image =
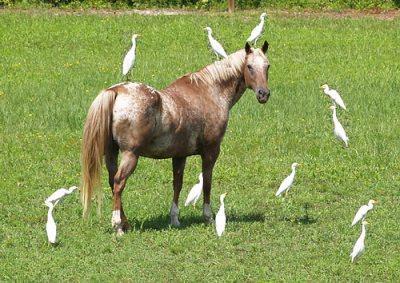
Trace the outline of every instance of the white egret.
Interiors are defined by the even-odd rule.
[[[325,84],[320,87],[322,88],[324,93],[329,97],[330,97],[333,102],[339,105],[342,109],[346,110],[346,107],[340,95],[336,90],[332,89],[331,90],[327,84]]]
[[[185,206],[188,206],[189,204],[195,205],[201,194],[203,185],[203,178],[202,173],[200,173],[198,179],[199,177],[199,183],[195,184],[190,191],[185,202]]]
[[[344,142],[346,148],[347,146],[348,148],[348,143],[349,139],[342,125],[339,121],[337,117],[336,110],[336,103],[329,108],[333,110],[333,114],[332,118],[334,126],[334,135],[340,140]]]
[[[204,28],[204,30],[206,30],[208,34],[208,37],[210,45],[214,53],[215,53],[218,59],[220,55],[222,58],[226,58],[228,56],[220,43],[212,37],[212,29],[209,27]]]
[[[374,204],[375,204],[378,202],[374,200],[369,200],[368,204],[366,205],[362,205],[359,209],[355,215],[355,216],[352,222],[351,226],[353,226],[362,219],[363,220],[365,220],[365,218],[368,212],[373,209]]]
[[[366,235],[366,225],[369,224],[365,221],[363,221],[362,224],[362,231],[354,246],[351,254],[350,255],[352,263],[358,255],[359,257],[364,251],[365,247],[365,243],[364,243]]]
[[[125,56],[123,61],[122,72],[124,76],[126,76],[132,68],[134,64],[135,60],[136,44],[136,38],[140,36],[137,34],[133,34],[132,39],[132,46],[131,48]]]
[[[247,42],[253,42],[255,46],[257,41],[260,38],[264,30],[264,18],[266,17],[266,13],[262,13],[260,17],[260,23],[252,30],[251,34],[247,40]]]
[[[50,204],[49,206],[47,218],[46,229],[48,240],[50,243],[54,244],[56,241],[56,231],[57,227],[52,214],[54,207],[54,205]]]
[[[226,218],[224,204],[224,199],[226,195],[226,193],[225,193],[220,196],[220,207],[215,219],[216,231],[218,236],[220,237],[223,233],[225,229],[226,223]]]
[[[67,195],[72,193],[73,191],[77,189],[76,185],[69,188],[70,189],[61,188],[57,190],[52,194],[45,200],[45,204],[49,207],[50,207],[50,204],[55,206],[63,197]]]
[[[292,171],[291,174],[284,179],[275,195],[278,197],[284,192],[285,192],[285,196],[286,196],[293,183],[295,178],[296,168],[299,164],[297,163],[293,163],[291,166]]]

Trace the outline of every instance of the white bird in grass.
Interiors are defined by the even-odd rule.
[[[225,229],[226,222],[226,218],[224,204],[224,199],[227,193],[223,193],[225,194],[220,195],[220,207],[215,219],[216,231],[218,236],[221,237]]]
[[[346,110],[346,107],[340,95],[336,90],[332,89],[331,90],[327,84],[325,84],[320,87],[323,88],[323,92],[329,97],[330,97],[333,102],[339,105],[342,109]]]
[[[54,244],[56,241],[56,232],[57,228],[52,214],[54,207],[54,205],[50,204],[49,206],[47,218],[46,229],[48,240],[50,243]]]
[[[52,194],[45,200],[45,203],[48,207],[57,205],[58,202],[65,196],[72,193],[78,187],[74,186],[73,186],[68,189],[62,188],[57,190]]]
[[[266,13],[262,13],[260,17],[260,23],[252,30],[251,34],[247,40],[247,42],[253,42],[255,46],[257,41],[260,38],[264,30],[264,18],[266,17]]]
[[[207,30],[209,42],[212,49],[215,54],[216,54],[217,58],[220,56],[224,58],[228,58],[226,57],[228,56],[220,43],[212,37],[212,29],[209,27],[207,27],[203,29],[206,30]]]
[[[369,200],[368,204],[366,205],[362,205],[359,209],[355,215],[355,216],[352,222],[351,226],[353,226],[358,222],[361,220],[363,220],[364,221],[366,216],[369,211],[373,209],[374,204],[375,204],[378,202],[374,200]]]
[[[333,129],[334,134],[336,137],[337,138],[344,142],[346,148],[347,146],[348,148],[348,143],[349,139],[342,125],[339,121],[337,117],[336,110],[336,104],[333,105],[329,108],[333,110],[333,114],[332,118],[334,126],[334,131]]]
[[[131,48],[125,56],[123,61],[122,72],[124,76],[126,76],[132,68],[134,64],[135,60],[136,44],[136,38],[139,37],[139,34],[133,34],[132,39],[132,46]]]
[[[188,206],[189,204],[193,204],[194,207],[196,203],[200,196],[202,192],[203,182],[203,178],[202,173],[200,173],[198,179],[199,177],[199,183],[195,184],[190,191],[185,202],[185,206]]]
[[[295,178],[296,168],[299,164],[297,163],[293,163],[291,166],[292,170],[291,174],[284,179],[275,195],[278,197],[284,192],[285,192],[285,196],[286,196],[293,183]]]
[[[358,255],[359,257],[364,251],[365,247],[365,243],[364,243],[366,235],[366,227],[365,227],[368,223],[365,221],[363,221],[362,224],[362,231],[354,246],[351,254],[350,255],[352,263]]]

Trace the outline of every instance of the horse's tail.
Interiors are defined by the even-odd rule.
[[[118,93],[112,90],[103,90],[96,98],[93,102],[89,110],[84,127],[82,149],[81,157],[82,165],[82,184],[81,195],[83,206],[83,215],[85,219],[88,216],[93,196],[96,196],[98,201],[99,211],[101,206],[102,199],[101,186],[101,173],[103,160],[103,156],[107,149],[108,144],[112,141],[112,112],[117,94]]]

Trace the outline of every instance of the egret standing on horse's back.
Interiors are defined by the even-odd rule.
[[[139,36],[138,34],[134,34],[132,37],[132,46],[131,48],[125,56],[123,62],[122,70],[123,76],[125,76],[126,77],[133,67],[135,60],[136,44],[136,40]]]
[[[101,201],[100,181],[103,155],[109,175],[109,182],[113,195],[112,225],[118,234],[122,234],[129,226],[122,204],[122,194],[128,178],[134,171],[140,156],[157,159],[172,158],[173,180],[173,198],[170,213],[171,225],[179,226],[179,215],[178,200],[182,186],[186,157],[193,155],[200,155],[202,160],[203,186],[203,215],[207,223],[213,222],[210,198],[213,168],[219,155],[221,143],[227,127],[230,110],[241,97],[248,87],[253,90],[259,103],[266,103],[270,95],[268,80],[269,61],[265,54],[269,43],[265,42],[261,49],[253,49],[247,42],[244,50],[240,50],[222,60],[209,65],[198,71],[181,77],[160,92],[142,83],[122,83],[102,91],[93,102],[89,110],[84,128],[82,152],[82,171],[83,179],[82,196],[84,208],[84,216],[88,214],[93,195],[97,195]],[[118,167],[118,152],[121,152],[121,160]]]

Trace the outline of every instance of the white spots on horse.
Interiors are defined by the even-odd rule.
[[[136,107],[135,103],[135,99],[133,97],[135,93],[139,91],[142,85],[141,83],[128,83],[122,87],[127,91],[119,93],[116,99],[113,109],[113,123],[117,123],[126,120],[134,121],[137,116],[141,111],[141,107]]]
[[[154,88],[150,86],[146,85],[144,85],[149,91],[151,94],[155,94],[159,92]]]
[[[175,202],[172,202],[171,209],[170,208],[170,213],[171,225],[175,227],[179,227],[180,226],[179,217],[179,209]]]
[[[112,213],[111,223],[112,227],[116,230],[118,236],[120,236],[124,234],[122,227],[121,212],[120,210],[114,210]]]

